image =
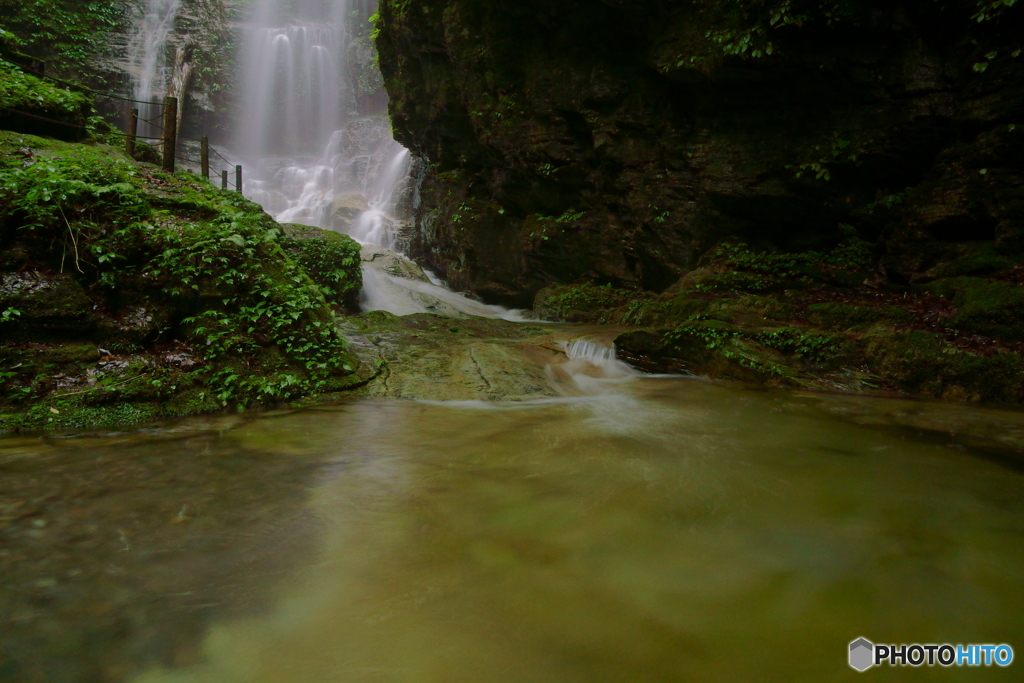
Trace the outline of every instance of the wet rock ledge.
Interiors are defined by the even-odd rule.
[[[238,193],[222,191],[188,173],[168,174],[126,157],[121,151],[96,142],[68,143],[7,131],[0,136],[0,432],[113,426],[240,407],[271,405],[305,396],[329,394],[363,384],[374,372],[362,367],[335,326],[335,314],[353,306],[361,284],[359,246],[348,237],[303,226],[282,226]]]

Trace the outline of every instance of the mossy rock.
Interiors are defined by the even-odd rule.
[[[947,398],[997,401],[1016,403],[1024,399],[1024,364],[1018,354],[1008,353],[985,356],[960,350],[936,334],[920,331],[898,332],[889,326],[879,325],[864,335],[865,355],[875,371],[904,391]]]
[[[352,311],[358,311],[358,297],[362,287],[362,276],[360,251],[361,247],[354,239],[345,234],[297,224],[284,224],[284,235],[280,241],[282,247],[305,271],[316,285],[320,287],[328,302],[341,305]]]
[[[917,274],[911,278],[912,282],[918,283],[927,282],[938,279],[965,276],[991,275],[1009,270],[1019,263],[1019,259],[1014,259],[1007,255],[999,253],[992,242],[975,242],[957,245],[957,256],[940,262],[923,273]]]
[[[32,272],[12,273],[0,273],[0,311],[7,311],[9,320],[6,324],[0,323],[0,328],[12,337],[18,339],[32,339],[87,335],[95,329],[96,317],[93,313],[94,305],[79,282],[69,274]]]
[[[1024,287],[1014,283],[967,277],[959,277],[934,281],[926,286],[926,290],[951,299],[958,311],[945,322],[949,326],[967,333],[978,334],[1006,341],[1024,341]]]
[[[333,200],[329,208],[329,214],[331,221],[331,227],[336,230],[349,230],[358,219],[360,215],[370,208],[365,197],[358,193],[341,194]]]
[[[630,300],[629,293],[607,286],[600,286],[590,283],[567,285],[550,285],[537,293],[534,303],[534,310],[544,319],[571,322],[601,321],[609,311],[625,304]]]
[[[912,314],[905,309],[893,306],[885,306],[877,307],[836,303],[820,303],[809,305],[806,310],[806,319],[816,325],[833,330],[848,330],[861,328],[881,322],[903,323],[912,320]]]
[[[5,386],[0,402],[25,413],[26,406],[50,405],[65,414],[54,402],[75,394],[69,408],[80,411],[75,419],[32,415],[5,420],[11,429],[80,427],[96,416],[97,425],[200,410],[271,405],[356,384],[358,362],[337,330],[332,302],[352,304],[361,284],[358,245],[348,237],[311,228],[283,229],[258,206],[235,193],[222,191],[190,173],[169,174],[127,158],[122,150],[100,144],[74,144],[0,131],[0,244],[8,257],[0,274],[0,333],[33,344],[70,339],[91,348],[73,363],[54,358],[14,360],[0,376]],[[97,346],[119,357],[116,363],[101,366],[94,364]],[[58,366],[66,377],[56,383],[44,366]],[[117,418],[98,417],[99,406]],[[174,399],[179,394],[190,394],[203,387],[193,398]]]
[[[94,363],[100,359],[101,355],[98,347],[92,343],[72,343],[67,343],[33,348],[27,355],[31,362],[37,365],[56,364],[87,364]]]
[[[783,353],[744,335],[743,328],[722,321],[698,319],[686,321],[672,330],[640,330],[623,334],[616,338],[615,343],[624,356],[646,370],[658,372],[677,372],[681,370],[689,373],[758,384],[794,384],[800,370],[789,363]]]
[[[648,326],[660,326],[691,318],[697,315],[707,313],[714,302],[706,299],[695,299],[683,293],[676,296],[645,299],[639,299],[627,305],[621,317],[621,321],[627,324],[632,324]]]
[[[36,135],[43,135],[65,140],[80,140],[88,136],[86,125],[93,109],[91,96],[57,87],[45,81],[25,73],[0,61],[0,129]]]
[[[782,320],[792,317],[795,313],[794,306],[769,297],[754,295],[744,295],[734,298],[721,298],[714,300],[707,310],[709,316],[727,320],[741,324],[762,324],[770,320]]]

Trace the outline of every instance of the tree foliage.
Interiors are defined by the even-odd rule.
[[[83,71],[88,70],[94,57],[107,49],[110,34],[123,30],[129,3],[121,1],[45,0],[0,0],[0,28],[8,30],[16,36],[16,48],[26,53],[44,60],[59,58],[60,63],[69,70]]]

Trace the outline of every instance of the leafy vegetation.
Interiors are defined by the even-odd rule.
[[[785,327],[759,331],[746,330],[733,325],[698,315],[681,323],[671,330],[666,331],[663,336],[666,342],[675,346],[679,346],[689,339],[699,339],[709,351],[724,347],[729,340],[738,339],[750,340],[764,346],[812,363],[824,363],[834,357],[841,347],[841,340],[839,336],[792,327]]]
[[[544,290],[538,295],[535,306],[543,317],[573,321],[588,313],[597,312],[617,307],[626,303],[629,299],[628,294],[609,285],[598,286],[590,283],[571,285],[553,286]]]
[[[848,232],[845,240],[828,252],[809,251],[803,252],[758,252],[751,249],[746,243],[738,241],[726,241],[706,254],[702,262],[719,265],[725,271],[697,283],[694,289],[701,291],[761,292],[783,287],[806,286],[817,280],[826,279],[847,272],[863,271],[871,266],[873,254],[871,244]]]
[[[25,73],[17,67],[0,61],[0,121],[12,121],[18,116],[19,126],[38,129],[65,139],[83,138],[88,121],[87,117],[92,111],[92,97],[58,87]],[[57,124],[42,120],[48,118]]]
[[[223,192],[190,174],[171,175],[132,162],[110,148],[60,143],[0,132],[0,231],[7,249],[2,256],[5,271],[32,269],[37,280],[14,279],[0,294],[3,334],[27,340],[87,339],[146,365],[145,354],[155,344],[182,343],[197,364],[184,373],[151,366],[117,387],[120,395],[146,381],[152,394],[164,401],[186,388],[195,390],[199,403],[233,407],[276,402],[347,386],[355,364],[337,331],[325,295],[352,296],[361,282],[352,270],[353,249],[347,243],[298,248],[261,209],[234,192]],[[40,400],[35,366],[26,365],[13,381],[29,400]],[[339,253],[349,261],[333,269],[325,263]],[[318,284],[311,279],[301,262],[317,269]],[[281,245],[298,252],[291,259]]]
[[[297,225],[286,225],[279,242],[285,250],[306,272],[319,287],[328,303],[344,305],[353,310],[358,310],[356,300],[360,291],[362,278],[361,269],[360,245],[348,235]]]
[[[26,52],[36,57],[47,60],[56,58],[65,71],[88,72],[92,70],[95,57],[106,52],[111,42],[110,34],[123,30],[128,6],[127,2],[107,2],[96,0],[0,0],[0,29],[5,29],[13,35],[8,41],[10,47]]]

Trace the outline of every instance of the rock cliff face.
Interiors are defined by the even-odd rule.
[[[697,266],[701,256],[727,236],[741,238],[754,248],[785,251],[830,250],[852,229],[876,247],[881,280],[907,284],[943,277],[987,274],[1012,268],[1024,252],[1024,58],[1019,30],[1024,13],[1011,2],[933,1],[661,0],[382,0],[377,43],[397,138],[424,160],[422,187],[410,252],[457,287],[470,289],[495,302],[525,306],[549,283],[591,282],[625,289],[663,291]]]

